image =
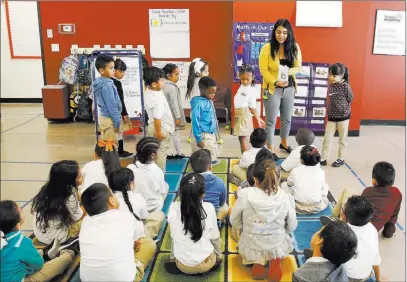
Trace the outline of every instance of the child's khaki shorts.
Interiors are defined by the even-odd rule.
[[[242,136],[249,137],[253,131],[253,122],[252,115],[249,109],[247,108],[236,108],[234,111],[234,120],[233,135],[236,136]]]
[[[118,144],[118,140],[117,135],[115,132],[114,124],[112,119],[107,117],[99,116],[98,118],[98,122],[101,134],[101,139],[106,141],[111,140],[113,140],[116,144],[117,145]],[[129,130],[129,124],[124,124],[123,119],[121,119],[120,129],[119,129],[121,133],[125,131]]]

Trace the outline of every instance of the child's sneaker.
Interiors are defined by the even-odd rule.
[[[57,257],[59,253],[60,244],[60,240],[57,238],[53,240],[52,243],[47,246],[43,249],[43,253],[45,257],[47,257],[51,260]]]
[[[122,152],[118,152],[119,157],[122,159],[124,159],[132,157],[133,155],[132,153],[125,151],[120,151]]]
[[[236,185],[237,186],[241,186],[243,182],[244,181],[242,181],[236,177],[231,173],[229,173],[228,176],[228,181],[231,183]]]
[[[178,269],[178,267],[176,265],[175,260],[170,260],[168,261],[164,264],[164,266],[165,270],[170,274],[175,275],[183,273]]]
[[[79,242],[79,237],[73,237],[69,239],[62,243],[58,249],[58,253],[65,249],[68,249],[69,248],[77,242]]]
[[[323,166],[327,166],[327,161],[326,160],[322,160],[321,162],[320,160],[320,165]]]
[[[78,239],[72,243],[67,247],[60,251],[70,251],[72,252],[74,257],[80,252],[80,248],[79,239]]]
[[[334,167],[339,167],[343,165],[344,164],[344,160],[338,159],[331,165]]]
[[[212,162],[212,166],[216,166],[220,164],[220,160],[218,159],[213,161]]]

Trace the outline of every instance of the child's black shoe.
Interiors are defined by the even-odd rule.
[[[323,166],[327,166],[327,162],[328,161],[324,160],[320,162],[320,165]]]
[[[331,165],[334,167],[339,167],[343,165],[344,165],[344,160],[338,159]]]

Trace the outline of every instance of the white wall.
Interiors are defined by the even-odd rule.
[[[11,59],[10,48],[8,36],[5,6],[2,0],[1,5],[1,98],[42,98],[41,88],[43,85],[43,78],[42,63],[41,59]]]

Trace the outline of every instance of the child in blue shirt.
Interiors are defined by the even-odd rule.
[[[124,128],[121,114],[122,110],[122,104],[116,87],[112,79],[115,73],[115,62],[113,57],[102,54],[96,58],[95,66],[101,76],[96,79],[92,86],[94,95],[96,99],[99,111],[98,119],[98,123],[100,127],[102,140],[113,141],[118,145],[118,138],[117,136],[120,132],[120,127]]]
[[[223,221],[227,215],[229,208],[226,202],[226,197],[227,193],[225,184],[223,180],[211,172],[212,167],[211,163],[211,153],[206,149],[200,149],[192,154],[190,158],[192,168],[195,173],[199,173],[204,176],[205,182],[205,196],[203,200],[204,202],[208,202],[213,204],[219,220]]]
[[[216,88],[216,83],[211,77],[202,77],[199,81],[200,96],[193,97],[191,101],[191,119],[193,136],[191,144],[193,152],[204,148],[210,151],[213,166],[217,165],[221,162],[218,159],[218,152],[216,136],[217,126],[217,121],[215,109],[213,103],[213,99],[215,98]]]
[[[21,209],[14,201],[6,200],[0,201],[0,212],[1,216],[0,220],[1,240],[1,273],[0,280],[9,282],[34,281],[49,281],[61,274],[69,266],[79,250],[79,242],[73,243],[69,246],[65,245],[64,247],[60,246],[59,242],[55,242],[41,251],[37,251],[33,244],[32,240],[24,236],[20,230],[24,222],[24,217]],[[43,253],[53,260],[51,260],[44,264]]]

